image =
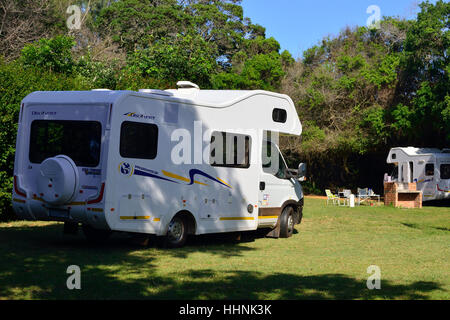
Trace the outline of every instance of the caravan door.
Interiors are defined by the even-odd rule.
[[[438,159],[437,164],[438,169],[437,186],[437,199],[443,199],[450,198],[450,161],[445,159]]]

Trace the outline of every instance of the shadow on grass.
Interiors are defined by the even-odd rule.
[[[193,239],[186,248],[174,250],[158,250],[141,248],[128,244],[126,237],[121,236],[113,237],[107,244],[92,246],[81,237],[63,238],[61,234],[62,225],[51,225],[43,227],[22,227],[0,228],[0,298],[15,299],[172,299],[241,299],[245,300],[270,299],[428,299],[431,292],[437,290],[443,290],[439,284],[434,282],[416,282],[405,285],[392,284],[388,281],[382,281],[382,290],[369,291],[364,280],[360,280],[341,274],[326,274],[307,276],[283,273],[281,261],[279,269],[270,274],[237,270],[219,272],[212,269],[192,269],[169,273],[165,271],[166,257],[189,258],[189,253],[202,252],[210,253],[225,261],[227,257],[239,256],[253,249],[241,244],[236,246],[235,241],[220,240],[220,238],[202,237]],[[71,264],[80,265],[82,290],[68,290],[66,286],[67,268]]]
[[[443,200],[437,200],[427,201],[423,202],[423,206],[426,207],[450,207],[450,199],[447,199]]]
[[[401,223],[403,226],[414,229],[421,230],[436,230],[440,231],[449,232],[450,230],[449,228],[443,227],[439,227],[424,225],[409,223]]]

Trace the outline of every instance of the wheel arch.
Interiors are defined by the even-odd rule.
[[[287,207],[293,207],[296,217],[296,224],[298,224],[301,222],[302,218],[302,210],[304,203],[304,198],[303,198],[298,201],[292,200],[288,200],[283,203],[280,214],[277,224],[279,225],[281,217],[284,211]]]
[[[182,210],[173,215],[173,216],[170,220],[165,227],[164,233],[167,233],[168,227],[171,221],[176,217],[180,217],[186,222],[187,226],[187,234],[190,235],[195,235],[197,230],[197,222],[194,215],[189,211],[187,210]]]

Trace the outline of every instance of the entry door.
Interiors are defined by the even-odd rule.
[[[262,172],[260,178],[260,192],[259,196],[260,218],[260,224],[266,220],[268,222],[276,222],[281,213],[281,208],[284,202],[295,195],[294,185],[287,176],[287,167],[285,162],[277,145],[271,142],[264,141],[262,150],[263,154],[262,156],[263,164]]]
[[[450,197],[450,163],[447,159],[443,161],[441,160],[437,162],[437,164],[439,172],[439,176],[437,177],[438,191],[440,191],[443,196],[442,197],[442,198],[446,198]]]

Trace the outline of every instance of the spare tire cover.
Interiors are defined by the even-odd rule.
[[[63,155],[59,155],[43,161],[40,166],[40,173],[38,179],[38,191],[43,200],[48,203],[54,205],[60,205],[65,204],[73,200],[76,196],[79,185],[79,174],[76,165],[70,157]]]

